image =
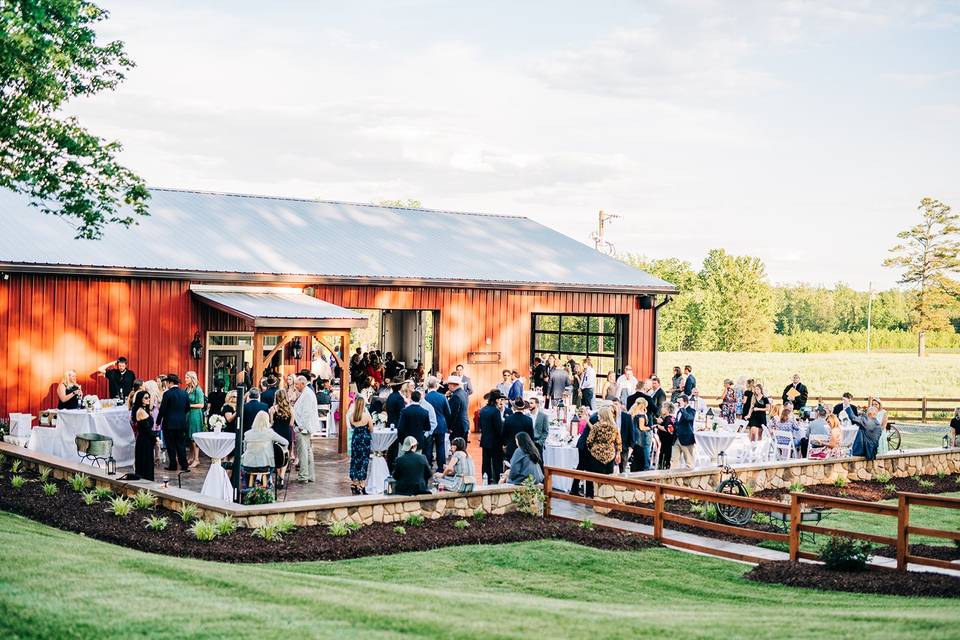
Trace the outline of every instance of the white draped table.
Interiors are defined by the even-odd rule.
[[[211,463],[200,494],[229,502],[233,502],[233,489],[228,475],[221,463],[222,459],[230,454],[234,450],[236,434],[227,432],[199,432],[193,435],[193,440],[203,452],[211,458]]]
[[[366,487],[367,494],[384,494],[385,483],[390,474],[385,458],[386,450],[397,440],[397,431],[392,429],[374,429],[371,435],[371,459],[369,464]]]
[[[544,458],[544,465],[568,469],[576,469],[579,461],[579,452],[576,447],[568,446],[554,446],[546,445],[543,450]],[[553,488],[560,491],[569,492],[573,482],[572,478],[553,476]]]
[[[78,434],[93,433],[111,437],[113,441],[113,456],[118,467],[134,465],[135,438],[130,421],[130,411],[124,406],[90,411],[84,409],[58,410],[56,427],[35,427],[28,444],[29,449],[57,456],[73,462],[79,460],[75,439]]]
[[[727,462],[732,463],[734,459],[732,452],[741,445],[741,441],[748,442],[748,436],[745,434],[739,434],[735,432],[719,429],[715,431],[701,431],[695,432],[696,443],[699,450],[708,457],[712,464],[717,464],[717,457],[720,452],[724,452]]]

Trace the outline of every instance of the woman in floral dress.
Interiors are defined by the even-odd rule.
[[[351,453],[349,476],[351,481],[351,491],[353,495],[366,494],[365,488],[368,472],[371,449],[371,443],[373,424],[372,417],[366,409],[366,397],[362,394],[358,394],[355,399],[353,409],[350,414],[350,423],[352,428]]]
[[[737,414],[736,407],[737,405],[736,394],[732,380],[726,379],[724,382],[724,389],[722,395],[720,407],[720,414],[722,418],[726,420],[728,424],[734,424]]]

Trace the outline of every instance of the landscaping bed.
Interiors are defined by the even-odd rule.
[[[20,472],[27,481],[19,489],[11,485],[11,472],[0,473],[0,510],[18,514],[48,525],[108,542],[148,552],[226,562],[256,562],[334,560],[426,550],[458,545],[494,544],[549,539],[560,539],[601,549],[636,550],[659,545],[639,536],[603,529],[585,529],[574,524],[516,513],[499,516],[423,520],[419,525],[404,522],[402,534],[396,524],[375,524],[347,531],[340,527],[340,536],[334,536],[326,525],[303,527],[280,533],[280,540],[263,540],[248,529],[241,529],[203,541],[197,539],[188,522],[184,522],[179,512],[160,507],[137,509],[122,518],[106,510],[111,506],[107,499],[88,505],[67,481],[50,479],[46,484],[56,486],[56,493],[47,496],[35,471]],[[148,529],[145,522],[147,517],[167,518],[166,528],[160,532]]]
[[[831,570],[820,564],[785,561],[760,563],[743,576],[749,580],[759,582],[824,590],[889,595],[960,598],[960,577],[930,572],[900,572],[883,567],[867,566],[863,571],[843,571]]]
[[[960,491],[960,474],[949,474],[942,477],[935,475],[927,475],[908,477],[890,478],[885,484],[876,480],[860,481],[850,481],[842,486],[835,484],[824,484],[805,486],[803,492],[809,494],[846,498],[874,502],[894,498],[897,492],[904,492],[924,494],[937,494]],[[791,493],[789,488],[767,489],[754,493],[753,497],[780,501],[784,495]]]
[[[912,555],[927,558],[949,561],[960,560],[960,547],[953,545],[910,544],[908,552]],[[872,553],[875,555],[890,558],[897,558],[896,547],[888,545],[874,548]],[[960,570],[960,565],[957,566],[958,570]]]

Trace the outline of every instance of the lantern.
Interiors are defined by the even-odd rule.
[[[190,345],[190,349],[191,355],[194,360],[199,361],[202,356],[203,346],[201,341],[199,332],[196,332],[194,338]]]
[[[945,434],[942,439],[943,445],[942,445],[944,449],[949,449],[950,447],[950,440],[949,435]]]
[[[116,460],[111,456],[109,456],[106,461],[107,475],[116,475]]]
[[[720,451],[717,456],[718,466],[724,468],[727,466],[726,461],[726,455],[724,451]]]
[[[293,360],[297,360],[301,359],[303,348],[302,343],[300,337],[296,337],[291,344],[291,352]]]

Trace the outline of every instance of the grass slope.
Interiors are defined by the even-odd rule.
[[[340,562],[237,566],[149,555],[66,533],[0,512],[0,630],[3,638],[221,638],[225,637],[452,638],[732,638],[944,638],[956,634],[956,612],[953,602],[812,591],[752,583],[741,578],[746,566],[664,549],[633,553],[598,551],[558,541],[458,548]]]
[[[796,371],[810,390],[811,400],[819,396],[838,396],[847,390],[857,396],[902,397],[960,397],[960,357],[956,354],[931,354],[922,359],[911,353],[876,352],[868,356],[864,353],[852,352],[812,353],[807,354],[774,352],[765,353],[683,352],[663,352],[658,355],[658,374],[668,388],[673,366],[692,365],[701,393],[712,396],[721,394],[723,378],[759,378],[765,383],[767,391],[778,397]]]

